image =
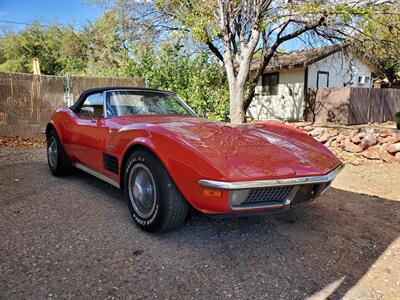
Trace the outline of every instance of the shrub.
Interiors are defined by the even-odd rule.
[[[400,112],[398,112],[394,114],[393,119],[397,126],[397,130],[398,128],[400,131]]]

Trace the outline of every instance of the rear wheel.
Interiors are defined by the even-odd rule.
[[[67,174],[72,170],[72,166],[65,152],[58,136],[54,129],[51,129],[47,135],[47,152],[48,164],[51,171],[55,176],[62,176]]]
[[[125,190],[131,215],[138,226],[147,231],[152,232],[163,232],[171,230],[179,226],[184,223],[188,210],[188,204],[182,196],[171,178],[157,157],[145,150],[140,149],[133,152],[130,156],[127,162],[125,172]]]

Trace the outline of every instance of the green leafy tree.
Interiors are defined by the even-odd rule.
[[[145,78],[148,86],[156,88],[174,91],[190,105],[201,116],[217,120],[227,120],[228,110],[228,94],[226,78],[220,66],[212,60],[206,53],[189,51],[191,47],[187,42],[176,37],[172,37],[160,45],[152,33],[141,39],[139,33],[143,33],[143,28],[135,30],[135,26],[126,27],[126,19],[116,14],[115,10],[110,10],[80,31],[76,31],[70,26],[65,27],[55,25],[49,28],[41,26],[37,23],[19,32],[8,32],[0,38],[0,71],[7,72],[32,72],[32,59],[36,57],[40,60],[42,74],[66,75],[112,76]]]
[[[381,14],[374,17],[363,22],[363,29],[355,43],[355,45],[360,53],[363,53],[373,61],[379,64],[384,71],[389,80],[393,83],[400,82],[400,33],[400,14]]]
[[[126,63],[128,59],[128,43],[130,42],[124,39],[121,33],[121,28],[114,10],[109,10],[102,16],[89,26],[87,26],[82,34],[87,44],[87,67],[85,71],[87,74],[94,75],[103,75],[114,76],[118,74],[118,69],[123,67],[124,63]]]
[[[194,55],[186,52],[184,47],[178,43],[164,43],[158,50],[150,44],[145,46],[141,45],[134,48],[132,52],[132,57],[128,60],[126,65],[121,69],[119,75],[122,76],[141,77],[146,79],[148,86],[155,88],[174,91],[190,105],[200,116],[207,117],[211,119],[223,121],[227,120],[228,110],[228,92],[226,79],[219,65],[213,62],[204,54],[198,54]]]
[[[7,72],[32,72],[32,62],[33,58],[37,58],[40,63],[41,70],[43,74],[61,74],[69,71],[82,72],[85,67],[86,55],[85,42],[79,34],[75,33],[71,27],[66,28],[54,25],[49,28],[45,28],[36,23],[20,32],[12,34],[8,33],[0,38],[0,71]]]
[[[318,36],[316,44],[321,44],[321,40],[337,42],[341,38],[353,35],[362,20],[368,18],[377,13],[388,13],[392,8],[389,1],[367,0],[352,1],[336,0],[303,1],[297,0],[207,0],[203,1],[187,0],[168,0],[146,1],[127,0],[113,2],[114,6],[129,14],[136,23],[140,22],[145,27],[162,32],[166,30],[187,33],[195,41],[206,45],[209,49],[221,62],[224,66],[229,88],[230,116],[231,122],[240,123],[245,121],[245,113],[254,95],[256,84],[279,47],[286,42],[301,37]],[[253,56],[260,51],[258,68],[254,72],[250,72]]]
[[[0,66],[0,71],[31,72],[32,70],[32,58],[38,58],[41,64],[41,69],[44,74],[52,74],[56,73],[61,69],[54,54],[55,45],[59,45],[60,31],[56,26],[44,30],[39,24],[35,24],[25,30],[24,30],[18,34],[5,36],[1,38],[0,48],[4,61]]]
[[[74,31],[72,27],[67,27],[63,32],[60,46],[57,55],[57,61],[61,67],[59,74],[77,74],[75,75],[83,74],[86,70],[88,66],[88,47],[87,38],[83,33]]]

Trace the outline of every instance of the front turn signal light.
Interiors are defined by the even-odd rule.
[[[207,196],[221,198],[222,196],[222,191],[210,189],[203,189],[203,194]]]

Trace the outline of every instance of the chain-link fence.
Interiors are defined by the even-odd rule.
[[[41,131],[46,125],[54,111],[58,108],[72,105],[77,99],[82,91],[91,88],[105,86],[143,86],[145,82],[141,79],[127,78],[82,77],[72,76],[68,77],[56,76],[21,74],[19,73],[0,73],[0,136],[17,136],[25,138],[36,138],[41,136]]]

